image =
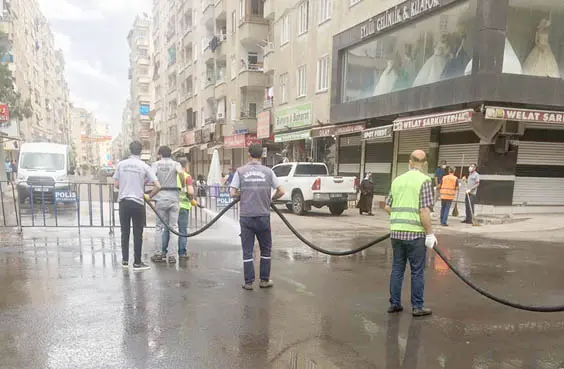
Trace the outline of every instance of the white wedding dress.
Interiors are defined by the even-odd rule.
[[[554,55],[549,44],[549,40],[548,27],[546,28],[542,28],[538,30],[536,35],[535,46],[528,56],[523,65],[523,70],[524,74],[528,75],[544,77],[560,78],[560,71]]]
[[[434,49],[434,53],[425,63],[421,69],[418,73],[413,84],[413,87],[432,83],[439,81],[448,60],[446,53],[447,47],[443,43],[439,43]]]
[[[502,72],[508,74],[522,74],[523,72],[521,64],[518,57],[508,39],[506,37],[505,42],[504,58],[503,61]],[[464,75],[470,75],[472,71],[472,64],[473,60],[470,60],[465,69]]]
[[[398,78],[398,74],[394,66],[394,60],[388,60],[386,69],[383,71],[377,84],[375,87],[373,96],[376,96],[392,92],[396,82]]]

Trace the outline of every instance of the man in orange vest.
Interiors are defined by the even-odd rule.
[[[451,205],[456,196],[457,190],[459,186],[459,182],[457,178],[454,174],[454,168],[450,167],[449,166],[447,175],[443,176],[440,185],[440,191],[441,205],[440,218],[442,226],[448,226],[447,222]]]

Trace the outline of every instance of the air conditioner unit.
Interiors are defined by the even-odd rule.
[[[514,121],[505,121],[502,125],[499,134],[505,136],[519,136],[524,134],[524,125],[522,122]]]
[[[219,36],[219,40],[222,41],[226,41],[227,39],[227,34],[220,34]]]

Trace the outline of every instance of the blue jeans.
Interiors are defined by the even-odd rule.
[[[449,213],[452,202],[452,200],[441,200],[441,206],[440,217],[441,223],[442,225],[446,225],[448,220]]]
[[[390,304],[393,306],[401,306],[401,295],[403,280],[407,262],[409,260],[411,272],[411,303],[413,309],[424,308],[424,302],[423,298],[424,292],[424,272],[426,257],[426,253],[425,238],[422,237],[411,241],[407,241],[396,239],[391,239],[393,250],[393,263],[390,281]]]
[[[472,194],[467,194],[465,200],[466,216],[465,221],[468,223],[472,223],[472,214],[474,214],[475,203],[476,199],[476,195]]]
[[[253,255],[255,240],[255,236],[258,240],[260,248],[260,279],[266,281],[270,280],[271,259],[272,239],[270,221],[270,216],[263,216],[261,217],[240,217],[241,237],[243,253],[244,275],[245,283],[252,283],[255,279],[254,260]]]
[[[179,209],[178,223],[178,227],[179,233],[184,234],[188,234],[189,216],[189,210],[182,208]],[[187,253],[186,245],[187,245],[187,237],[179,237],[178,244],[178,255],[186,255]]]

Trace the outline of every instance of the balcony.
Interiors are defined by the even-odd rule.
[[[226,9],[226,4],[227,0],[216,0],[214,1],[215,11],[215,19],[221,20],[226,19],[227,10]]]
[[[238,79],[239,83],[239,87],[265,87],[266,81],[266,77],[263,70],[262,64],[251,64],[246,68],[242,69],[239,73]]]
[[[274,72],[276,63],[275,58],[275,47],[273,42],[268,42],[265,48],[264,49],[265,51],[263,67],[264,73],[268,74]]]
[[[274,0],[264,0],[264,17],[265,19],[274,20],[275,18],[275,13]]]
[[[218,79],[215,85],[215,98],[218,99],[226,96],[227,90],[227,85],[225,79]]]
[[[205,86],[202,92],[201,93],[202,98],[205,100],[209,100],[214,99],[215,95],[215,81],[211,80],[205,85]]]
[[[269,28],[267,20],[263,18],[258,17],[254,16],[247,16],[240,20],[238,34],[239,32],[239,39],[241,43],[251,45],[255,45],[261,42],[265,39],[265,35],[269,35]]]
[[[214,16],[215,0],[201,0],[202,2],[202,18],[203,22],[201,23],[208,23],[213,26]]]

